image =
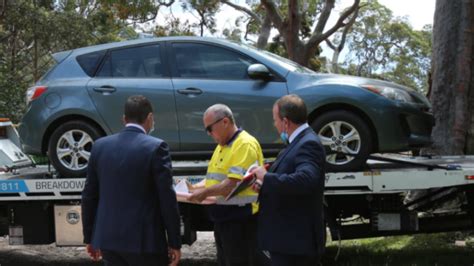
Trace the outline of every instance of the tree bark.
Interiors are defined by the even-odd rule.
[[[267,15],[265,15],[265,19],[264,17],[260,30],[259,35],[257,42],[257,48],[264,49],[265,49],[268,43],[268,39],[269,39],[272,27],[272,23],[270,17]]]
[[[3,22],[3,20],[5,16],[7,8],[7,2],[9,1],[5,0],[0,0],[0,22]]]
[[[436,5],[433,32],[432,73],[433,80],[431,98],[436,124],[433,130],[433,152],[438,154],[457,155],[474,152],[473,137],[473,127],[474,123],[472,114],[474,110],[474,84],[472,76],[474,67],[472,59],[473,54],[474,1],[466,0],[457,1],[447,0],[437,0]]]
[[[350,20],[346,25],[341,35],[341,39],[337,47],[329,40],[327,38],[326,41],[327,45],[333,50],[333,55],[332,60],[330,65],[331,67],[331,72],[335,73],[339,73],[339,67],[338,62],[340,53],[344,47],[347,36],[348,33],[350,29],[354,24],[358,15],[359,9],[358,7],[354,12],[351,19]]]
[[[469,43],[470,43],[470,47],[466,47],[466,49],[469,49],[470,57],[466,59],[468,60],[469,72],[470,76],[465,77],[469,81],[468,104],[468,124],[469,124],[466,141],[465,154],[474,154],[474,92],[474,62],[472,59],[474,55],[474,42],[473,38],[474,30],[474,1],[468,1],[467,8],[471,9],[469,10],[468,26],[465,33]]]

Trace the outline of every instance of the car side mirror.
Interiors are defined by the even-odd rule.
[[[265,66],[261,64],[253,64],[249,66],[247,70],[248,74],[251,79],[256,79],[269,80],[272,76],[272,75],[266,66]]]

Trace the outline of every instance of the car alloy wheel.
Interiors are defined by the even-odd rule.
[[[56,153],[61,164],[70,169],[76,171],[81,170],[86,168],[88,163],[93,142],[94,142],[89,134],[82,130],[71,130],[66,132],[60,137],[58,143],[57,141]]]
[[[310,124],[318,135],[325,149],[326,155],[326,171],[331,172],[338,172],[357,171],[362,169],[369,155],[372,151],[373,144],[372,133],[366,122],[358,115],[352,112],[344,110],[333,110],[321,114]]]
[[[90,153],[95,140],[102,136],[104,134],[93,125],[88,122],[80,120],[74,120],[65,123],[56,128],[50,138],[48,148],[48,155],[55,169],[59,172],[61,177],[67,177],[71,178],[80,177],[85,177],[90,156]]]
[[[356,155],[359,153],[361,146],[361,142],[360,135],[356,128],[352,125],[343,121],[332,121],[324,126],[317,132],[320,138],[322,143],[326,148],[326,150],[330,150],[332,154],[327,154],[326,159],[328,163],[339,165],[348,163],[355,158],[349,154]]]

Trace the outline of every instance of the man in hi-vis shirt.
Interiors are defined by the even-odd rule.
[[[217,144],[209,164],[204,188],[196,189],[189,199],[192,201],[201,202],[208,196],[217,196],[217,204],[208,206],[210,217],[214,224],[214,233],[217,250],[217,258],[219,266],[248,265],[257,265],[256,228],[256,214],[258,210],[257,195],[250,187],[242,191],[228,201],[223,200],[244,176],[248,168],[256,164],[263,165],[263,156],[261,148],[257,140],[247,132],[237,127],[232,112],[228,106],[221,104],[217,104],[208,108],[204,114],[203,121],[206,132],[214,139]]]

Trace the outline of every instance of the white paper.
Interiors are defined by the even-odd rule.
[[[175,190],[176,192],[189,193],[189,190],[185,179],[183,179],[179,181],[177,185],[176,183]]]
[[[259,166],[259,165],[258,161],[254,161],[256,162],[250,166],[249,167],[244,175],[244,177],[248,176],[249,175],[251,170],[254,168]]]

